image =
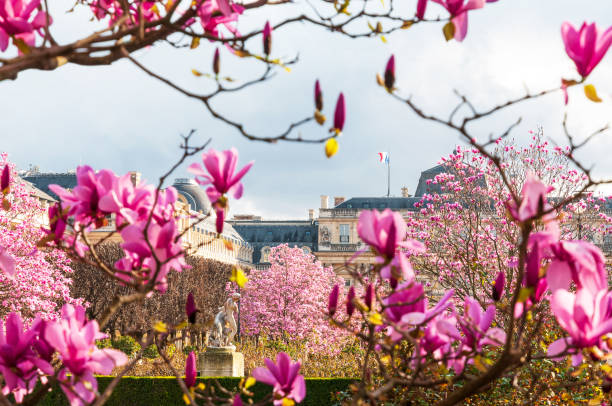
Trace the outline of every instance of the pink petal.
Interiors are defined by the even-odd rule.
[[[553,294],[556,290],[561,289],[568,290],[570,286],[572,279],[572,273],[568,263],[563,261],[553,260],[550,264],[547,271],[546,278],[550,290]]]

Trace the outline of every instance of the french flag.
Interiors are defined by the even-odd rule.
[[[378,152],[379,158],[379,162],[387,164],[389,164],[389,153],[387,152]]]

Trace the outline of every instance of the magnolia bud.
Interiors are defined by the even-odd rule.
[[[334,129],[339,132],[341,132],[344,126],[345,120],[345,103],[343,93],[340,93],[337,102],[335,110],[334,119]]]
[[[373,305],[374,299],[374,288],[373,284],[369,284],[366,289],[365,297],[364,299],[365,303],[369,310],[371,310]]]
[[[194,324],[196,321],[196,316],[199,311],[196,306],[195,303],[193,294],[190,292],[187,298],[186,305],[186,312],[189,322],[189,323]]]
[[[353,303],[353,299],[355,298],[355,290],[353,286],[351,286],[347,295],[346,308],[347,314],[350,318],[351,317],[355,309],[355,307]]]
[[[10,189],[10,169],[8,164],[5,164],[5,165],[2,172],[0,180],[0,191],[4,194],[8,194]]]
[[[500,271],[494,283],[493,287],[492,296],[495,302],[499,301],[502,297],[504,292],[505,282],[505,273],[502,271]]]
[[[384,83],[387,90],[391,91],[395,82],[395,65],[394,54],[393,56],[392,54],[387,63],[384,75]]]
[[[271,51],[271,36],[272,30],[268,20],[267,21],[264,28],[263,33],[263,42],[264,54],[266,55],[270,55]]]
[[[323,99],[322,92],[320,86],[319,80],[316,80],[315,85],[315,92],[314,96],[315,102],[315,106],[318,111],[322,111],[323,107]]]
[[[218,47],[215,51],[213,61],[213,66],[212,64],[214,74],[217,75],[218,75],[220,71],[220,58],[219,51]]]
[[[335,314],[337,307],[339,292],[339,286],[337,283],[333,288],[329,296],[328,307],[328,311],[331,317]]]

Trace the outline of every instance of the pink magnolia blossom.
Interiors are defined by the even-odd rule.
[[[231,3],[229,0],[209,0],[201,3],[201,5],[198,9],[197,13],[201,21],[200,22],[206,33],[216,37],[221,37],[219,31],[218,25],[223,25],[233,34],[237,36],[238,32],[232,24],[237,21],[239,16],[244,12],[244,7],[240,5]]]
[[[454,38],[458,41],[463,41],[467,33],[468,21],[467,11],[482,8],[485,4],[485,0],[460,0],[430,0],[441,5],[450,13],[452,18],[451,20],[455,27],[455,33]]]
[[[561,327],[568,333],[569,337],[559,339],[551,344],[548,349],[548,355],[553,357],[565,352],[573,353],[574,366],[582,362],[582,355],[580,351],[571,350],[591,347],[600,345],[601,336],[612,332],[612,293],[604,289],[594,294],[586,289],[579,289],[575,294],[563,289],[559,289],[554,292],[550,301],[551,309]]]
[[[97,382],[93,374],[109,374],[114,367],[124,365],[127,361],[126,355],[120,351],[112,349],[98,349],[95,341],[106,337],[106,335],[100,332],[97,321],[87,321],[84,307],[67,304],[62,307],[62,317],[60,321],[48,323],[45,329],[44,338],[58,353],[63,366],[58,375],[63,390],[70,402],[71,406],[83,405],[84,401],[89,403],[94,400],[97,389]]]
[[[7,276],[11,277],[15,274],[16,270],[15,258],[11,255],[5,247],[0,246],[0,268]]]
[[[211,149],[202,155],[205,171],[199,163],[191,164],[188,170],[196,176],[197,183],[201,185],[211,185],[205,190],[212,204],[223,208],[226,206],[218,201],[227,193],[231,194],[237,199],[241,198],[243,191],[243,186],[240,181],[253,165],[253,161],[249,162],[239,171],[235,173],[238,159],[238,154],[237,149],[233,148],[225,151],[218,151]]]
[[[416,241],[405,241],[407,229],[406,224],[400,213],[387,209],[382,212],[375,210],[365,210],[361,212],[357,228],[358,233],[361,239],[372,247],[376,253],[386,259],[393,258],[398,247],[404,247],[416,252],[422,252],[424,248],[422,244]]]
[[[390,263],[382,268],[380,272],[381,277],[390,281],[391,286],[394,290],[399,281],[408,282],[414,280],[415,274],[411,264],[406,255],[402,252],[398,252]]]
[[[0,371],[4,379],[5,386],[1,389],[4,396],[11,393],[15,396],[15,400],[20,404],[25,395],[32,392],[40,375],[45,374],[53,374],[53,367],[35,352],[32,345],[36,338],[40,333],[41,319],[37,318],[29,329],[25,330],[20,316],[16,313],[9,313],[4,324],[0,320]]]
[[[96,172],[90,166],[79,166],[76,171],[77,185],[73,190],[69,191],[58,185],[52,184],[48,188],[58,195],[62,202],[62,207],[69,208],[68,216],[74,215],[77,222],[86,223],[90,221],[95,221],[97,227],[104,225],[104,217],[111,212],[104,211],[99,207],[100,199],[112,189],[116,176],[112,171],[104,169]]]
[[[394,323],[409,322],[413,324],[419,324],[423,321],[426,308],[426,300],[424,292],[423,285],[419,283],[407,283],[399,286],[397,290],[389,296],[383,300],[383,305],[388,306],[384,311],[386,317]]]
[[[462,339],[457,326],[457,321],[455,315],[448,315],[440,314],[428,322],[424,330],[424,334],[419,342],[420,352],[423,361],[425,361],[425,356],[431,354],[436,359],[441,359],[446,355],[452,353],[452,343]]]
[[[552,207],[546,202],[546,195],[554,189],[553,187],[546,185],[542,182],[531,172],[529,172],[521,192],[521,201],[519,207],[512,201],[508,203],[508,207],[512,216],[518,221],[524,221],[535,216],[542,211],[548,210]]]
[[[42,36],[44,35],[42,29],[46,26],[47,20],[47,14],[41,10],[37,11],[32,19],[33,14],[40,5],[40,0],[32,0],[28,1],[16,0],[3,0],[0,9],[0,50],[5,51],[8,46],[8,42],[10,37],[21,39],[29,46],[35,46],[35,32]],[[49,25],[53,22],[49,15]]]
[[[602,290],[607,289],[607,271],[605,267],[605,259],[600,249],[591,243],[584,241],[561,241],[553,247],[555,256],[548,268],[546,277],[551,291],[554,293],[558,289],[569,289],[571,281],[573,280],[579,290],[583,288],[594,294]]]
[[[128,8],[129,16],[125,22],[126,24],[131,26],[140,24],[141,21],[146,22],[154,21],[160,17],[159,9],[155,1],[138,0],[130,3]],[[115,24],[119,19],[125,15],[125,12],[120,1],[114,0],[94,0],[91,6],[91,9],[98,20],[101,20],[110,15],[109,26]]]
[[[300,362],[292,362],[291,358],[284,352],[277,353],[276,363],[267,358],[265,360],[266,367],[259,367],[254,369],[252,375],[258,381],[273,386],[274,399],[273,404],[276,406],[281,406],[284,404],[283,399],[290,399],[297,403],[301,402],[305,398],[306,392],[306,387],[304,377],[298,374],[301,365]]]
[[[584,22],[578,31],[570,22],[564,22],[561,27],[561,32],[567,55],[574,61],[578,72],[583,78],[587,77],[603,58],[609,48],[612,44],[612,26],[602,33],[595,23],[588,24]]]
[[[503,345],[506,339],[506,335],[503,329],[499,328],[492,328],[491,326],[495,317],[496,310],[495,305],[490,305],[484,311],[476,300],[470,297],[465,297],[465,309],[463,318],[459,319],[459,323],[464,336],[462,340],[464,346],[480,351],[484,345],[492,345],[496,346]]]
[[[122,272],[116,273],[117,277],[128,282],[135,282],[137,276],[142,284],[148,283],[155,275],[155,289],[163,293],[167,288],[167,275],[171,270],[180,271],[188,266],[185,261],[177,226],[173,219],[162,225],[152,222],[147,226],[147,220],[142,221],[126,227],[120,233],[124,241],[121,246],[126,252],[126,257],[115,263],[115,267]],[[144,237],[146,228],[147,241]],[[153,249],[149,248],[149,242]]]
[[[525,311],[530,309],[533,305],[539,302],[544,296],[548,288],[548,286],[546,278],[540,278],[535,286],[530,287],[533,289],[529,297],[523,302],[517,302],[514,309],[514,317],[517,318],[521,317]]]
[[[99,200],[99,207],[103,212],[116,214],[115,224],[119,227],[148,219],[153,210],[153,219],[158,223],[163,224],[174,216],[174,206],[178,198],[178,193],[174,187],[170,187],[164,190],[158,190],[152,185],[141,182],[135,186],[132,180],[130,173],[114,178],[111,186]]]
[[[450,300],[454,293],[454,290],[447,291],[434,307],[428,309],[428,301],[425,295],[422,284],[414,282],[407,282],[398,286],[396,291],[382,301],[383,305],[386,306],[384,313],[387,319],[397,326],[387,326],[387,332],[392,340],[397,341],[403,337],[402,332],[429,321],[451,305]]]

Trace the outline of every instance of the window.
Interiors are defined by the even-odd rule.
[[[267,239],[267,241],[272,241],[273,237],[273,235],[272,231],[267,231],[266,237]]]
[[[348,243],[349,241],[349,224],[342,224],[339,226],[340,230],[340,242],[343,243]]]
[[[364,209],[369,209],[370,207],[370,206],[369,202],[364,202],[362,205]]]
[[[345,279],[345,287],[350,287],[352,283],[350,282],[352,282],[351,279]]]
[[[260,261],[261,263],[265,263],[269,262],[269,255],[271,250],[270,247],[263,247],[261,251],[261,256]]]
[[[310,231],[306,231],[305,234],[305,238],[306,240],[310,240],[311,238],[311,233]]]

